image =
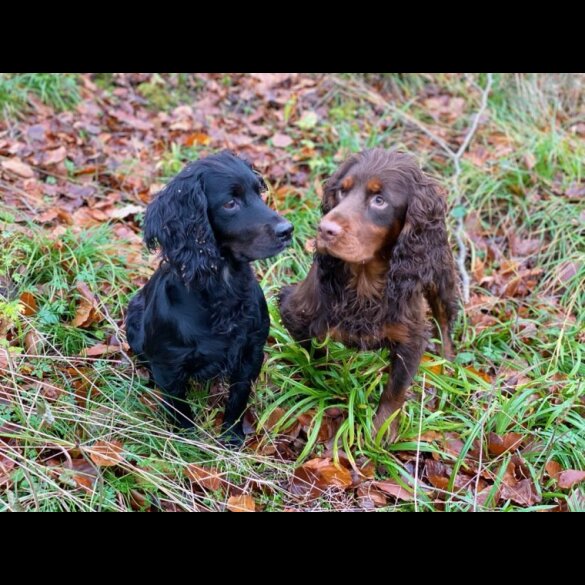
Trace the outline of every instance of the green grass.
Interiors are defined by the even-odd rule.
[[[466,215],[474,214],[503,258],[493,257],[469,238],[470,257],[484,261],[486,277],[497,275],[511,255],[508,234],[539,240],[538,248],[526,262],[542,270],[526,297],[495,296],[473,280],[471,294],[494,299],[485,312],[490,321],[484,328],[477,326],[478,308],[461,315],[455,329],[458,358],[451,364],[429,352],[420,368],[399,421],[398,441],[390,446],[372,435],[372,415],[387,378],[388,352],[354,352],[333,341],[324,341],[325,357],[317,358],[294,343],[280,321],[275,297],[281,286],[304,277],[313,258],[304,245],[314,234],[319,215],[319,200],[313,180],[325,178],[338,164],[338,154],[373,146],[401,147],[415,153],[427,170],[447,184],[454,169],[434,144],[421,145],[420,135],[391,113],[375,114],[367,97],[348,89],[331,94],[328,114],[312,128],[300,129],[292,120],[287,132],[297,140],[287,151],[293,155],[305,145],[313,148],[308,186],[300,196],[294,190],[283,199],[270,200],[296,224],[294,244],[278,258],[255,265],[268,300],[272,323],[266,358],[251,404],[257,423],[259,449],[240,452],[225,451],[217,441],[216,418],[222,406],[208,395],[219,389],[194,387],[190,395],[199,429],[197,437],[175,434],[151,407],[155,399],[138,370],[119,353],[112,357],[85,358],[82,349],[119,337],[123,314],[138,277],[148,275],[147,263],[128,263],[126,248],[113,238],[111,226],[80,233],[68,232],[55,241],[36,228],[17,226],[7,209],[1,234],[0,273],[9,275],[15,290],[0,299],[0,327],[12,333],[10,363],[0,366],[0,390],[19,399],[0,406],[0,421],[12,422],[15,445],[1,452],[19,465],[8,488],[0,490],[0,510],[126,510],[144,507],[223,510],[227,499],[227,485],[253,495],[264,510],[355,508],[358,504],[335,493],[310,503],[292,495],[287,487],[296,464],[324,453],[328,446],[319,441],[318,430],[332,407],[342,414],[331,443],[333,456],[375,462],[377,476],[415,487],[415,501],[393,503],[382,509],[467,511],[476,509],[517,510],[549,509],[563,502],[572,510],[583,509],[583,486],[561,491],[545,474],[545,465],[553,459],[565,469],[585,469],[585,395],[584,324],[585,234],[582,227],[584,202],[564,196],[567,188],[583,180],[585,146],[570,130],[578,98],[553,89],[562,81],[497,75],[489,104],[489,122],[481,127],[473,144],[489,148],[492,133],[508,136],[513,148],[480,166],[464,158],[460,183]],[[401,76],[367,78],[382,94],[423,123],[434,123],[419,96],[431,82],[443,93],[465,98],[467,114],[477,110],[478,96],[465,78],[453,75]],[[534,481],[542,501],[527,507],[496,498],[512,455],[487,456],[489,433],[519,432],[523,437],[523,473]],[[482,475],[491,486],[484,504],[478,504],[473,491],[456,489],[454,472],[439,499],[421,487],[421,459],[434,455],[457,472],[470,464],[480,446]],[[85,491],[63,461],[63,452],[77,462],[90,461],[88,453],[97,440],[123,443],[122,462],[114,467],[99,467],[94,487]],[[77,282],[84,281],[97,298],[105,318],[85,329],[71,326],[80,297]],[[261,453],[293,429],[304,412],[312,422],[303,430],[296,462]],[[193,489],[184,472],[190,464],[216,468],[224,483],[220,490]],[[162,161],[160,176],[169,178],[203,149],[172,146]],[[35,295],[38,310],[30,317],[19,312],[17,298],[25,291]],[[462,442],[457,454],[431,434],[458,436]],[[285,414],[269,433],[263,427],[280,408]],[[466,127],[464,119],[452,125],[437,121],[450,132]],[[577,273],[561,280],[566,263],[574,263]],[[341,78],[350,89],[355,76]]]
[[[34,95],[43,103],[52,107],[57,111],[69,109],[76,105],[81,100],[78,84],[78,76],[74,74],[50,73],[0,73],[0,110],[5,116],[18,114],[28,109],[27,101],[29,94]]]

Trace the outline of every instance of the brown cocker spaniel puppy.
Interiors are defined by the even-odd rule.
[[[381,397],[374,423],[376,431],[403,404],[406,391],[418,367],[428,339],[425,297],[438,325],[437,337],[442,339],[444,356],[452,358],[451,326],[458,310],[458,295],[453,257],[448,243],[445,219],[446,205],[434,182],[423,174],[413,157],[403,153],[374,148],[352,156],[326,182],[322,204],[323,217],[318,228],[315,259],[305,280],[283,289],[280,295],[280,305],[283,322],[297,341],[306,343],[313,337],[322,339],[328,336],[354,348],[371,350],[386,347],[390,348],[392,369],[388,385]]]

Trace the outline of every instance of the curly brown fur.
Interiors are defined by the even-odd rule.
[[[319,225],[315,258],[306,280],[281,290],[280,305],[283,322],[297,341],[306,342],[313,337],[322,339],[327,335],[357,349],[390,348],[392,371],[388,385],[381,397],[375,421],[376,430],[403,404],[405,393],[419,365],[428,337],[425,297],[438,325],[437,335],[442,339],[444,356],[453,357],[451,327],[458,310],[458,294],[454,261],[448,242],[445,218],[446,204],[435,183],[423,174],[414,158],[404,153],[376,149],[354,154],[326,182],[322,204],[323,216]]]

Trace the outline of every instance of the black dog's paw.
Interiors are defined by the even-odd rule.
[[[222,432],[220,439],[221,443],[225,446],[231,449],[239,449],[244,445],[245,441],[245,435],[240,425],[239,429],[237,426],[227,427],[224,426]]]

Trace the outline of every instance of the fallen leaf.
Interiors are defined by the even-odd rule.
[[[33,169],[27,164],[15,158],[7,160],[1,162],[1,167],[8,171],[12,172],[21,177],[26,178],[32,178],[34,175]]]
[[[387,496],[380,490],[370,484],[362,484],[357,488],[356,493],[358,500],[358,505],[364,509],[369,510],[385,506],[387,503]]]
[[[350,471],[340,465],[336,465],[328,458],[314,458],[295,470],[291,483],[291,491],[298,495],[308,495],[313,497],[321,493],[331,487],[346,489],[352,485],[352,479]]]
[[[0,454],[0,487],[3,487],[11,483],[11,473],[14,468],[16,464],[13,460],[8,458],[1,453]]]
[[[83,350],[81,355],[88,357],[95,357],[112,354],[120,352],[120,347],[99,343],[91,347]]]
[[[192,146],[193,144],[207,146],[211,141],[211,137],[204,133],[200,132],[196,132],[189,135],[185,140],[185,146]]]
[[[184,474],[195,483],[204,488],[214,491],[220,489],[222,482],[219,472],[216,468],[205,468],[194,464],[190,464],[184,469]]]
[[[540,239],[534,238],[524,238],[518,237],[514,232],[509,235],[508,241],[509,239],[510,248],[513,255],[523,257],[534,254],[540,250],[542,245]]]
[[[96,297],[85,283],[80,281],[76,286],[77,291],[81,294],[81,298],[78,300],[75,317],[70,324],[75,327],[86,328],[101,320],[102,316],[98,308],[98,303]]]
[[[289,136],[279,133],[275,133],[272,138],[272,142],[275,147],[281,148],[285,148],[289,146],[294,142]]]
[[[536,492],[533,482],[529,479],[524,479],[511,486],[502,483],[500,494],[500,498],[506,500],[511,500],[520,505],[527,506],[531,506],[541,501],[541,497]]]
[[[64,161],[67,155],[66,147],[62,146],[57,149],[46,151],[43,159],[43,165],[53,165],[58,164]]]
[[[562,472],[562,466],[558,462],[554,460],[550,460],[545,464],[545,469],[550,478],[554,479],[558,479],[559,474]]]
[[[111,442],[102,441],[98,441],[90,447],[86,447],[85,450],[89,455],[92,461],[97,465],[101,467],[107,467],[114,466],[125,461],[121,455],[123,448],[122,442],[116,440]]]
[[[112,209],[109,213],[109,216],[114,219],[123,219],[131,215],[142,213],[146,210],[144,206],[130,204],[125,206],[126,207]]]
[[[403,501],[414,501],[414,495],[396,482],[388,480],[381,481],[375,481],[371,484],[378,488],[385,493]]]
[[[227,507],[230,512],[256,512],[256,505],[254,500],[252,496],[246,495],[239,495],[237,496],[231,496],[228,500]]]
[[[67,470],[71,470],[73,472],[71,476],[76,485],[88,492],[91,492],[97,480],[98,472],[94,466],[82,457],[81,459],[72,459],[71,464],[67,464]]]
[[[492,382],[492,378],[488,373],[484,372],[483,372],[472,366],[466,366],[465,369],[473,374],[474,374],[482,379],[487,382],[490,383]]]
[[[561,489],[568,489],[572,488],[575,484],[579,483],[585,480],[585,471],[577,470],[565,470],[560,473],[557,478],[558,484]]]
[[[514,432],[507,433],[502,436],[497,435],[496,433],[490,432],[488,439],[488,450],[490,454],[498,456],[507,451],[517,449],[520,445],[524,436]]]
[[[575,183],[570,187],[566,190],[565,194],[568,198],[573,199],[578,199],[585,196],[585,183]]]
[[[29,292],[23,292],[20,297],[20,301],[24,307],[23,315],[30,316],[34,315],[37,311],[37,305],[36,300],[33,294]]]

